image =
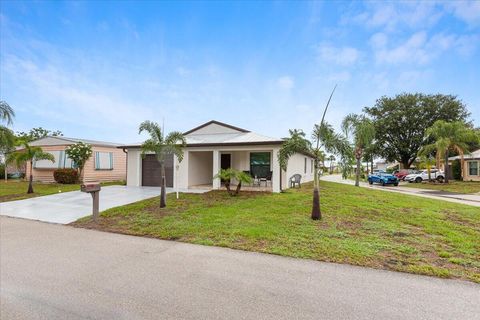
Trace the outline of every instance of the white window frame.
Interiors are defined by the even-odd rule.
[[[467,164],[468,174],[470,176],[478,176],[480,175],[479,168],[479,161],[467,161],[468,165]],[[476,174],[471,174],[471,167],[470,167],[472,163],[475,163],[476,164],[476,168],[475,168],[477,172]]]
[[[97,170],[113,170],[114,168],[114,161],[113,152],[103,151],[95,151],[94,156],[94,169]],[[101,168],[100,165],[100,154],[109,154],[110,160],[110,167],[108,168]]]

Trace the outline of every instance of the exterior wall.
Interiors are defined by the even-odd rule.
[[[95,170],[95,164],[94,153],[92,156],[86,163],[84,169],[84,181],[107,181],[126,180],[126,155],[121,149],[109,147],[102,147],[92,146],[92,152],[113,152],[113,170]],[[36,169],[34,168],[32,172],[34,181],[38,181],[50,183],[55,182],[53,176],[54,169]],[[45,152],[52,151],[61,151],[65,150],[66,146],[62,145],[53,146],[40,146]],[[26,178],[28,179],[30,172],[30,163],[27,163],[26,170]]]
[[[286,174],[282,177],[282,188],[289,188],[289,179],[295,174],[299,174],[302,176],[301,183],[309,182],[314,180],[314,174],[312,164],[312,158],[308,156],[298,153],[289,158],[287,167]],[[305,165],[305,159],[307,159],[307,169],[305,174],[304,163]],[[285,175],[287,179],[283,179]]]
[[[188,177],[188,186],[195,186],[209,184],[211,185],[213,181],[213,152],[209,151],[204,151],[200,152],[189,152]]]
[[[464,165],[464,181],[480,181],[480,159],[475,159],[471,160],[465,160]],[[479,170],[479,175],[469,175],[469,171],[468,164],[470,162],[477,162],[477,163]]]
[[[128,149],[127,166],[127,186],[141,186],[142,161],[141,156],[141,151],[138,149]]]

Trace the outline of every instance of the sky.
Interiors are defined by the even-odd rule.
[[[290,128],[302,129],[309,135],[315,123],[319,122],[330,91],[338,85],[325,119],[338,128],[344,116],[350,113],[360,113],[364,107],[373,105],[378,98],[406,92],[440,93],[457,95],[467,105],[475,125],[480,127],[480,1],[340,2],[280,2],[219,2],[92,1],[88,2],[8,1],[0,1],[0,99],[8,102],[16,112],[13,130],[23,131],[36,127],[62,131],[65,136],[125,143],[140,142],[145,136],[138,136],[138,126],[144,119],[164,123],[167,131],[185,131],[213,119],[273,137],[286,137]]]

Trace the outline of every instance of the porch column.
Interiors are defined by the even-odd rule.
[[[272,192],[279,193],[280,191],[280,168],[278,160],[278,154],[279,150],[280,149],[276,148],[272,150]]]
[[[214,176],[219,172],[220,168],[220,152],[217,150],[213,150],[213,174]],[[213,179],[212,188],[215,189],[220,189],[221,183],[219,178],[215,178]]]

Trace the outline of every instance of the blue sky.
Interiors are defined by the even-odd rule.
[[[26,130],[37,126],[62,131],[67,136],[128,143],[143,140],[137,133],[139,123],[147,119],[160,122],[165,119],[166,129],[184,131],[209,120],[215,119],[271,136],[286,136],[289,128],[302,128],[309,134],[314,124],[319,121],[325,103],[334,85],[339,84],[326,119],[337,127],[345,115],[371,105],[381,96],[407,92],[441,93],[458,95],[468,106],[475,124],[480,126],[480,2],[414,2],[152,2],[45,2],[1,1],[0,42],[1,49],[0,94],[17,112],[13,130]]]

